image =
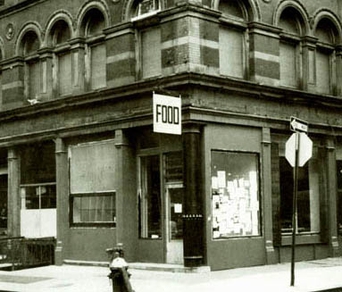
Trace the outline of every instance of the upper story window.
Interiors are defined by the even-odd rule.
[[[132,10],[133,17],[132,19],[133,21],[139,19],[147,17],[152,15],[156,13],[161,10],[161,5],[160,0],[144,0],[140,1],[136,1],[136,2],[133,6],[133,12]]]
[[[315,70],[316,74],[315,78],[316,82],[316,92],[324,94],[335,94],[336,80],[336,62],[335,45],[337,42],[337,31],[331,22],[327,19],[322,19],[316,27],[315,31],[315,35],[318,39],[316,47],[316,57]]]
[[[279,25],[283,30],[281,35],[280,44],[280,84],[287,87],[298,88],[302,70],[302,66],[300,37],[302,34],[302,20],[299,13],[294,8],[290,7],[285,9],[282,13],[279,21]]]
[[[37,35],[34,31],[28,31],[24,36],[22,40],[21,53],[25,59],[25,78],[24,82],[25,86],[25,95],[27,99],[37,100],[39,96],[40,90],[40,64],[39,57],[37,52],[40,47],[40,42]]]
[[[116,207],[115,200],[116,193],[115,178],[115,170],[116,166],[115,155],[115,144],[113,140],[106,140],[89,143],[85,143],[74,145],[70,145],[69,149],[70,191],[70,223],[74,226],[115,226],[116,220]]]
[[[160,26],[149,28],[145,30],[141,31],[140,37],[141,43],[141,72],[142,78],[148,78],[161,75],[161,37]]]
[[[71,37],[71,33],[68,25],[65,21],[61,20],[56,22],[52,30],[52,40],[54,48],[54,70],[53,74],[54,84],[54,88],[57,89],[58,95],[67,95],[72,93],[72,66],[70,48],[68,41]]]
[[[246,7],[239,1],[230,1],[224,0],[219,3],[218,9],[222,12],[222,23],[219,34],[220,49],[219,53],[220,61],[220,74],[240,78],[245,78],[247,74],[247,54],[246,56],[247,48],[247,27],[248,15]]]
[[[96,9],[91,9],[87,14],[84,21],[84,32],[86,39],[85,55],[86,57],[86,82],[91,90],[102,88],[106,86],[106,48],[104,40],[103,30],[105,27],[105,19],[103,15],[100,11]]]

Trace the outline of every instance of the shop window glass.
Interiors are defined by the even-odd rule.
[[[71,224],[78,226],[104,225],[113,226],[116,221],[115,192],[114,176],[115,164],[114,154],[115,146],[113,141],[102,141],[100,142],[88,143],[71,146],[69,151],[70,159],[70,193],[71,215]]]
[[[147,238],[156,239],[161,238],[162,234],[161,223],[162,206],[161,197],[160,172],[160,160],[159,155],[140,157],[140,186],[139,203],[140,209],[139,220],[140,238]]]
[[[308,232],[315,233],[320,232],[320,210],[320,200],[322,199],[320,195],[320,172],[319,161],[317,155],[317,148],[315,148],[313,157],[302,167],[298,167],[298,180],[297,203],[297,224],[296,229],[298,233]],[[284,233],[292,233],[293,195],[294,179],[293,168],[288,162],[284,156],[284,145],[279,148],[279,169],[280,203],[280,218],[281,232]],[[275,168],[273,171],[277,171]]]
[[[21,207],[20,214],[20,235],[32,238],[56,236],[57,232],[56,227],[56,173],[55,150],[55,143],[51,141],[44,142],[25,146],[20,150],[20,175],[21,179],[20,190]]]
[[[20,191],[22,203],[21,209],[51,209],[56,208],[56,183],[46,183],[44,184],[38,184],[22,186],[21,187]]]
[[[180,151],[174,151],[176,152],[172,152],[165,154],[165,182],[182,182],[183,180],[183,159],[182,152]]]
[[[4,174],[0,175],[0,236],[2,235],[6,235],[7,233],[7,220],[8,208],[7,204],[8,198],[7,192],[8,184],[8,178],[7,174]]]
[[[42,145],[29,146],[22,150],[21,169],[22,167],[21,176],[20,194],[21,196],[21,210],[36,209],[52,209],[56,208],[56,188],[55,165],[55,149],[53,143],[50,143]]]
[[[211,175],[212,203],[212,230],[214,239],[245,236],[256,236],[260,235],[260,212],[259,189],[259,159],[258,154],[252,153],[229,152],[223,151],[212,151]]]
[[[342,234],[342,160],[337,160],[337,179],[338,197],[338,203],[337,208],[338,222],[339,234]]]
[[[56,183],[56,174],[55,151],[55,143],[51,141],[42,143],[27,145],[21,149],[21,185],[32,185],[37,184]]]

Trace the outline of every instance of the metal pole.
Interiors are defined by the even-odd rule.
[[[296,238],[297,216],[297,201],[298,179],[298,166],[299,154],[300,140],[300,136],[298,132],[296,132],[295,139],[295,162],[294,173],[293,194],[293,203],[292,224],[292,246],[291,267],[291,286],[294,286],[295,280],[295,250]]]

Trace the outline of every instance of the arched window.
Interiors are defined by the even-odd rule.
[[[240,78],[245,78],[247,73],[247,47],[246,36],[248,16],[246,8],[241,1],[234,0],[230,1],[226,0],[221,0],[217,9],[222,12],[222,21],[219,35],[220,49],[219,53],[220,61],[220,74]]]
[[[70,48],[68,41],[71,37],[70,29],[67,23],[62,20],[58,20],[54,25],[51,32],[52,34],[52,41],[54,48],[54,63],[55,63],[53,75],[54,83],[54,88],[57,89],[58,95],[67,95],[72,93],[72,66]]]
[[[318,39],[316,50],[316,92],[324,94],[332,94],[334,90],[334,85],[336,82],[336,68],[335,61],[336,57],[335,52],[335,47],[337,35],[337,31],[329,19],[322,19],[316,27],[315,31],[315,35]]]
[[[106,86],[106,48],[104,40],[103,30],[105,27],[105,19],[103,15],[98,9],[93,9],[88,12],[84,20],[84,32],[86,39],[86,48],[85,46],[86,54],[86,80],[88,87],[92,90],[102,88]]]
[[[133,21],[139,19],[147,17],[152,15],[156,13],[161,10],[161,5],[160,0],[142,0],[140,1],[136,1],[133,3],[132,12],[132,19]]]
[[[37,52],[40,47],[40,42],[36,33],[32,29],[31,31],[26,32],[22,40],[21,53],[25,59],[25,78],[24,82],[25,86],[25,95],[27,99],[33,100],[37,100],[39,96],[40,90],[40,66],[39,57]]]
[[[279,21],[279,25],[283,30],[281,34],[280,45],[280,85],[293,88],[298,88],[302,70],[300,52],[301,48],[300,43],[300,37],[302,34],[302,23],[300,15],[297,10],[292,7],[287,7],[282,13]]]

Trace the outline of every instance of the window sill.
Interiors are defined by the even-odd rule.
[[[297,234],[296,237],[296,245],[316,244],[317,244],[321,243],[320,236],[320,234],[316,233],[307,233],[303,234]],[[290,234],[282,234],[282,241],[281,245],[283,246],[287,246],[292,245],[292,235]]]
[[[117,227],[113,224],[107,224],[109,225],[104,224],[100,224],[94,225],[96,224],[90,225],[81,225],[83,224],[77,225],[75,224],[70,226],[70,229],[74,230],[77,229],[114,229]]]

